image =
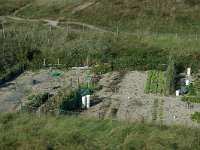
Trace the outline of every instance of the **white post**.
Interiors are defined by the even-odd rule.
[[[84,95],[82,98],[82,108],[85,108],[86,104],[86,97]]]
[[[190,76],[191,74],[191,68],[187,68],[187,75]]]
[[[188,79],[186,79],[186,85],[187,87],[190,83]]]
[[[90,106],[90,95],[87,95],[87,108],[91,107]]]
[[[179,96],[180,92],[179,90],[176,90],[176,96]]]

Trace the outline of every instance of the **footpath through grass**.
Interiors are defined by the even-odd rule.
[[[184,127],[174,126],[153,125],[151,124],[128,122],[122,122],[114,120],[101,120],[93,118],[74,117],[64,116],[56,117],[29,115],[31,114],[0,114],[0,149],[70,149],[190,149],[195,150],[200,149],[200,129],[193,129]]]

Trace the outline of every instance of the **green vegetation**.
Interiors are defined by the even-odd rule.
[[[84,0],[58,0],[60,1],[52,0],[32,0],[31,5],[25,9],[17,13],[17,15],[22,17],[29,18],[48,18],[58,20],[56,19],[61,18],[64,16],[70,17],[68,16],[70,16],[72,11],[73,11],[73,8],[84,3]]]
[[[163,122],[163,114],[164,104],[164,100],[161,100],[160,105],[159,113],[160,121],[161,125]]]
[[[196,122],[200,123],[200,112],[195,112],[195,113],[191,115],[191,119],[194,121],[198,121]]]
[[[181,98],[181,101],[186,102],[199,103],[200,103],[200,97],[190,96],[185,96]]]
[[[22,110],[30,110],[39,108],[48,98],[48,93],[44,92],[46,93],[40,93],[36,95],[33,95],[29,96],[25,99],[25,103],[22,107]]]
[[[31,0],[19,0],[21,1],[17,0],[1,0],[0,3],[0,15],[5,15],[14,13],[14,12],[22,7],[23,7],[31,2]]]
[[[154,99],[154,101],[152,109],[152,122],[155,123],[156,123],[157,119],[157,115],[158,103],[158,99]]]
[[[145,92],[146,94],[150,93],[157,94],[155,93],[163,94],[164,90],[164,73],[165,72],[152,70],[148,72],[148,75],[146,83]]]
[[[56,19],[60,18],[61,21],[76,21],[88,23],[97,26],[114,31],[116,31],[118,26],[119,30],[131,32],[137,29],[144,31],[164,32],[181,33],[187,32],[188,33],[196,33],[200,31],[200,12],[199,7],[200,5],[198,0],[172,1],[170,0],[161,2],[156,0],[150,1],[145,1],[135,0],[131,1],[117,0],[97,0],[90,6],[80,11],[74,12],[77,6],[90,1],[76,0],[61,0],[58,2],[54,0],[32,0],[32,5],[21,11],[17,15],[24,17],[31,18],[51,18]]]
[[[116,117],[118,110],[117,108],[113,107],[111,109],[110,116],[112,117]]]
[[[196,150],[200,149],[200,145],[199,144],[200,140],[199,129],[195,128],[192,129],[178,126],[174,126],[154,125],[142,123],[128,122],[123,122],[115,120],[101,120],[92,118],[78,117],[68,116],[70,117],[61,116],[57,117],[29,115],[29,114],[9,114],[0,114],[0,141],[1,149],[94,149],[94,147],[97,149],[191,149]]]
[[[47,68],[51,64],[55,64],[58,58],[60,59],[61,67],[82,66],[87,65],[86,61],[88,57],[91,65],[100,64],[101,68],[94,68],[99,72],[105,72],[111,70],[119,70],[126,68],[137,70],[148,70],[152,69],[161,70],[166,70],[166,66],[169,55],[173,56],[177,68],[182,69],[189,65],[193,64],[193,67],[198,66],[200,53],[199,49],[200,45],[197,34],[192,34],[199,31],[199,8],[199,3],[195,2],[173,2],[173,10],[171,1],[168,2],[163,10],[163,2],[153,1],[149,1],[141,2],[137,0],[133,2],[120,0],[114,1],[102,0],[104,1],[96,1],[91,5],[80,11],[74,12],[78,6],[83,5],[83,0],[62,0],[58,2],[54,0],[47,1],[47,0],[20,1],[12,0],[7,1],[3,0],[1,3],[2,6],[13,2],[13,6],[18,6],[17,3],[24,2],[23,6],[30,2],[29,6],[19,11],[16,15],[28,18],[39,18],[39,20],[17,20],[1,18],[1,20],[7,20],[4,24],[6,36],[6,39],[0,33],[0,50],[2,55],[0,57],[0,72],[4,72],[14,65],[22,61],[30,63],[29,69],[34,69],[42,67],[43,58],[45,58],[47,63]],[[107,29],[108,31],[112,30],[115,32],[104,32],[89,30],[82,30],[85,25],[72,25],[65,23],[58,24],[58,27],[62,25],[63,29],[55,28],[49,29],[40,18],[48,19],[48,18],[56,20],[60,18],[65,21],[77,21],[92,24]],[[7,13],[13,11],[9,8],[5,8]],[[119,27],[119,34],[115,34],[117,27]]]
[[[175,86],[176,82],[175,84],[176,72],[175,65],[174,61],[170,59],[169,61],[170,61],[167,69],[165,73],[165,93],[166,95],[170,95],[174,94],[175,90]]]

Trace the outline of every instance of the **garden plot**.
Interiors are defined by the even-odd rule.
[[[198,124],[194,122],[191,121],[190,116],[190,115],[196,111],[200,111],[200,106],[199,104],[195,104],[193,109],[188,109],[187,110],[185,102],[181,102],[180,98],[176,97],[169,97],[152,94],[144,94],[145,85],[147,77],[147,72],[141,72],[133,71],[126,74],[126,75],[120,84],[119,83],[120,88],[117,95],[112,95],[112,98],[116,98],[120,100],[120,105],[118,113],[118,117],[123,119],[124,118],[131,119],[146,120],[151,122],[153,119],[153,112],[155,108],[153,107],[154,103],[154,100],[157,99],[158,101],[158,106],[156,114],[157,115],[155,123],[156,122],[162,122],[165,124],[179,124],[197,126]]]
[[[200,111],[200,104],[194,104],[193,110],[186,107],[186,103],[182,102],[180,97],[170,96],[172,97],[163,96],[159,94],[145,94],[144,92],[148,74],[148,72],[129,71],[123,78],[121,82],[116,86],[120,88],[116,92],[109,91],[107,85],[112,82],[116,78],[117,74],[116,72],[112,73],[108,73],[102,76],[100,83],[105,86],[101,91],[95,93],[102,102],[101,102],[87,110],[84,114],[95,116],[99,116],[105,109],[107,117],[113,107],[118,109],[116,117],[120,119],[136,120],[141,121],[146,121],[155,123],[172,124],[192,126],[199,126],[199,123],[193,122],[190,118],[191,114],[197,111]]]
[[[86,81],[88,74],[89,76],[89,71],[87,70],[83,70],[77,69],[75,70],[68,70],[64,71],[56,70],[42,70],[35,72],[27,71],[12,81],[8,83],[5,84],[4,87],[0,88],[0,111],[6,111],[9,109],[11,109],[22,100],[25,96],[32,95],[45,92],[50,92],[48,93],[55,94],[60,88],[67,87],[76,89],[79,81],[79,84]],[[61,75],[59,76],[52,76],[52,72],[55,72],[53,71],[57,71],[61,73]]]

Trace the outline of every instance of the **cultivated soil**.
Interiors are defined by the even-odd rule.
[[[115,85],[114,92],[110,90],[109,86],[115,79],[118,75],[117,72],[108,73],[102,76],[102,78],[99,83],[105,86],[100,92],[95,93],[97,98],[101,102],[94,106],[93,106],[84,113],[84,115],[90,115],[100,117],[109,117],[110,112],[112,108],[117,108],[118,110],[116,118],[121,119],[144,121],[152,122],[153,117],[152,113],[154,110],[153,105],[156,98],[158,101],[158,105],[156,109],[157,114],[155,123],[168,124],[173,124],[191,126],[199,126],[199,124],[190,120],[190,115],[196,111],[200,112],[200,104],[194,104],[192,109],[187,108],[185,103],[181,101],[181,97],[170,96],[170,97],[160,95],[150,94],[145,94],[144,92],[147,76],[147,72],[132,71],[127,73],[122,77],[121,82]]]

